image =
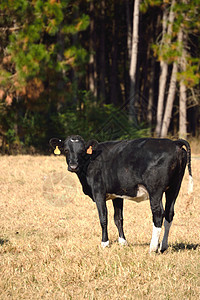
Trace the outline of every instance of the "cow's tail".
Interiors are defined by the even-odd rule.
[[[189,194],[193,192],[193,181],[191,165],[191,150],[190,145],[186,140],[180,139],[176,141],[176,144],[181,147],[185,146],[187,151],[187,161],[189,176],[188,193]]]

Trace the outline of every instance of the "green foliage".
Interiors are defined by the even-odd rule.
[[[182,59],[183,51],[189,48],[188,41],[183,40],[182,42],[178,42],[178,34],[181,29],[187,37],[195,36],[198,30],[199,33],[200,25],[199,19],[200,7],[200,0],[192,1],[179,1],[175,3],[173,10],[174,10],[175,17],[174,21],[172,25],[172,32],[171,36],[165,33],[162,38],[162,42],[158,41],[157,43],[152,45],[153,50],[155,55],[159,61],[163,61],[168,64],[172,64],[174,62],[178,62],[179,59]],[[189,88],[193,87],[199,83],[200,57],[194,57],[193,54],[188,52],[184,58],[186,63],[186,70],[178,72],[178,80],[184,80],[185,85]],[[148,2],[148,5],[157,5],[157,1],[145,1]],[[169,2],[163,1],[165,5]]]
[[[59,137],[63,139],[69,135],[76,134],[80,134],[87,140],[94,138],[100,141],[110,140],[125,139],[130,139],[148,136],[148,131],[144,124],[139,127],[133,126],[133,124],[129,121],[127,112],[115,107],[111,104],[112,105],[103,105],[93,102],[88,93],[87,92],[84,96],[82,104],[81,109],[77,110],[64,110],[58,114],[51,115],[50,128],[51,136],[57,135]]]
[[[60,108],[63,114],[63,102],[67,105],[71,105],[73,97],[78,94],[78,86],[75,80],[69,75],[75,72],[79,79],[85,74],[85,63],[88,62],[88,53],[82,46],[78,38],[81,31],[86,30],[89,24],[89,16],[79,11],[79,1],[71,1],[37,0],[33,1],[23,0],[2,0],[0,4],[0,9],[6,18],[0,20],[2,25],[12,28],[8,33],[7,44],[4,46],[6,50],[0,62],[0,92],[2,104],[0,114],[0,118],[2,126],[0,126],[0,134],[4,136],[6,143],[13,144],[19,136],[25,147],[32,145],[39,149],[44,149],[47,145],[49,126],[55,128],[62,124],[62,118],[70,119],[69,107],[64,110],[64,116],[61,116]],[[6,104],[6,97],[8,95],[13,103]],[[76,104],[73,109],[75,116],[76,112]]]
[[[48,63],[49,59],[49,53],[45,50],[45,45],[41,44],[30,44],[26,46],[26,49],[21,48],[20,45],[17,48],[17,43],[13,43],[11,47],[9,48],[9,52],[13,57],[13,62],[15,63],[17,74],[19,79],[27,79],[32,77],[32,78],[40,74],[41,70],[41,65]],[[16,52],[16,56],[12,55]]]
[[[76,34],[80,31],[86,30],[89,25],[90,20],[88,15],[82,14],[81,18],[78,18],[74,20],[73,24],[69,25],[67,25],[63,26],[62,31],[63,33],[70,34]]]
[[[87,52],[82,47],[77,39],[72,44],[73,35],[77,34],[88,27],[89,23],[89,17],[85,14],[79,14],[76,4],[69,1],[55,1],[51,0],[41,1],[16,0],[18,1],[3,1],[0,5],[0,9],[4,9],[6,13],[12,19],[14,14],[19,22],[15,25],[17,30],[15,30],[9,34],[9,43],[7,47],[7,53],[10,55],[15,67],[15,75],[16,81],[24,86],[31,79],[35,77],[40,78],[48,84],[55,82],[58,77],[65,73],[63,79],[66,84],[68,81],[66,72],[75,66],[82,66],[87,60]],[[70,52],[70,59],[63,54]],[[12,85],[12,90],[15,90],[15,85]]]
[[[154,50],[154,55],[157,56],[159,61],[164,61],[169,64],[174,63],[172,62],[176,61],[181,57],[183,49],[183,45],[176,41],[170,44],[166,42],[170,39],[166,35],[163,39],[167,41],[162,44],[163,45],[157,44],[152,45],[152,49]]]
[[[161,5],[163,1],[161,0],[143,0],[145,1],[141,1],[140,7],[140,11],[143,13],[146,13],[149,7],[150,6],[154,7],[155,6],[159,6]]]
[[[183,80],[184,84],[189,88],[191,88],[198,85],[200,81],[200,73],[199,75],[200,67],[200,59],[198,58],[193,58],[189,56],[185,58],[187,59],[187,61],[186,70],[178,73],[177,79],[180,81]]]
[[[6,135],[8,145],[9,144],[13,144],[16,139],[16,134],[15,130],[10,128],[9,130],[8,128],[8,130],[5,135]]]
[[[115,107],[111,104],[105,105],[95,102],[91,94],[87,92],[80,93],[81,99],[80,106],[74,106],[68,107],[64,106],[58,111],[53,103],[49,107],[37,112],[28,110],[25,111],[26,107],[22,101],[17,102],[15,100],[13,104],[13,109],[9,108],[3,116],[0,113],[0,123],[4,125],[6,143],[8,147],[3,150],[9,153],[17,153],[20,151],[24,153],[29,152],[32,147],[43,153],[48,153],[49,149],[48,140],[53,137],[58,137],[64,139],[68,136],[74,134],[80,134],[87,140],[94,138],[98,140],[99,142],[107,140],[128,139],[143,137],[148,135],[148,131],[143,124],[139,127],[136,127],[129,121],[127,112]],[[20,112],[19,116],[16,112]]]
[[[138,128],[129,121],[127,112],[116,107],[110,102],[123,103],[128,94],[129,85],[128,78],[127,37],[127,24],[125,8],[132,8],[132,1],[106,1],[104,9],[101,1],[63,0],[1,0],[0,5],[0,36],[1,40],[0,59],[0,137],[10,150],[14,144],[23,145],[27,150],[31,146],[43,151],[47,151],[49,138],[59,135],[62,139],[74,133],[83,135],[86,140],[92,137],[100,141],[112,139],[124,139],[141,137],[148,134],[144,123]],[[178,80],[183,80],[188,88],[198,87],[200,78],[199,73],[200,61],[199,56],[200,0],[176,1],[174,9],[175,17],[171,36],[165,35],[163,44],[159,42],[153,45],[154,56],[170,64],[182,58],[183,50],[188,49],[186,60],[187,64],[186,68],[178,73]],[[140,56],[138,63],[138,88],[148,99],[150,91],[150,82],[152,58],[147,44],[160,37],[162,15],[163,9],[170,10],[171,1],[165,0],[144,0],[140,6],[141,12],[147,14],[141,19],[145,25],[140,28],[144,34],[140,39],[139,47],[141,47]],[[178,34],[180,27],[188,38],[188,44],[178,42]],[[96,98],[84,90],[89,89],[92,75]],[[140,108],[143,112],[141,120],[145,120],[148,113],[146,108],[141,99]],[[154,105],[156,106],[156,95],[158,88],[158,80],[154,81]],[[117,89],[113,97],[113,87]],[[157,27],[154,34],[152,26]],[[92,22],[89,30],[90,20],[90,14]],[[154,69],[158,70],[157,63]],[[91,63],[90,57],[95,61]]]
[[[86,50],[82,48],[80,48],[76,46],[70,46],[64,53],[64,55],[66,59],[65,63],[67,63],[71,65],[72,66],[76,66],[80,65],[80,64],[85,62],[88,56],[88,54]]]
[[[11,73],[4,69],[0,66],[0,83],[2,87],[6,87],[8,82],[10,79]]]

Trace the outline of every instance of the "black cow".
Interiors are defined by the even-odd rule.
[[[114,208],[114,220],[119,232],[119,243],[124,245],[127,244],[123,229],[123,199],[130,199],[138,202],[149,199],[153,217],[153,230],[150,248],[150,252],[158,250],[159,238],[164,216],[165,218],[164,226],[165,230],[164,236],[159,250],[162,252],[168,248],[168,237],[169,231],[174,215],[174,205],[180,189],[186,166],[188,163],[190,191],[192,191],[193,184],[191,168],[191,151],[189,143],[182,139],[174,141],[166,139],[143,138],[134,140],[112,141],[99,143],[93,140],[87,142],[80,136],[74,135],[69,137],[64,141],[53,137],[50,141],[50,145],[58,150],[58,147],[65,155],[68,166],[68,170],[76,173],[82,185],[83,192],[91,198],[96,203],[102,229],[102,248],[109,245],[107,226],[107,213],[106,200],[112,199]],[[164,212],[162,201],[163,192],[166,196],[165,212]]]

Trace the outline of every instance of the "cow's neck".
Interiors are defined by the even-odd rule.
[[[93,199],[93,198],[90,186],[88,185],[87,178],[87,168],[89,163],[87,163],[87,164],[83,166],[77,174],[78,177],[83,189],[83,192],[91,198]]]

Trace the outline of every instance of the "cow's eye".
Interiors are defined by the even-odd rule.
[[[70,152],[69,151],[68,149],[65,149],[64,152],[66,155]]]

